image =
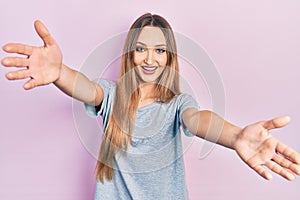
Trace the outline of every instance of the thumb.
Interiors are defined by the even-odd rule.
[[[261,122],[262,126],[268,130],[278,128],[280,128],[287,125],[288,123],[289,125],[290,120],[291,120],[289,116],[280,116],[282,117],[278,117],[267,121]]]
[[[55,40],[54,40],[50,34],[50,33],[47,28],[41,21],[37,20],[34,22],[34,26],[36,31],[40,37],[43,41],[45,46],[52,45],[56,44]]]

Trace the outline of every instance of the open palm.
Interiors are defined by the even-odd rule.
[[[289,180],[292,180],[296,177],[292,174],[296,174],[300,175],[300,155],[295,151],[291,148],[281,142],[270,134],[269,131],[271,129],[283,127],[289,123],[290,119],[289,117],[280,117],[272,120],[259,122],[248,126],[239,134],[234,144],[234,148],[243,161],[253,169],[259,174],[266,179],[270,180],[273,176],[266,170],[265,166],[266,167],[285,178]]]
[[[41,85],[46,85],[55,81],[59,78],[62,64],[62,55],[60,50],[56,42],[52,37],[46,27],[39,21],[35,21],[34,26],[36,31],[43,41],[45,46],[37,47],[22,44],[12,43],[7,44],[3,46],[3,50],[8,53],[16,53],[28,56],[27,58],[21,57],[7,57],[2,60],[2,65],[9,67],[13,67],[22,68],[15,71],[6,74],[7,79],[12,80],[16,80],[29,78],[31,79],[24,84],[24,89],[28,90]]]

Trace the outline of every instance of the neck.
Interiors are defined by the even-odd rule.
[[[140,99],[144,99],[153,98],[156,96],[156,83],[143,83],[142,85],[141,83],[140,90],[141,94]]]

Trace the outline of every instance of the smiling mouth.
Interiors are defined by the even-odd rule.
[[[142,66],[142,69],[149,72],[153,72],[159,67],[155,66]]]
[[[142,69],[144,74],[150,75],[155,73],[155,72],[158,67],[159,66],[141,66]]]

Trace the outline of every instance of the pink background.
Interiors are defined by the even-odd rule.
[[[186,0],[177,2],[168,0],[162,1],[140,1],[133,0],[121,1],[113,0],[109,1],[83,0],[76,1],[58,0],[47,1],[35,0],[20,1],[19,0],[0,1],[0,45],[10,42],[20,42],[35,45],[42,44],[33,29],[33,20],[40,19],[46,23],[62,49],[64,57],[64,63],[78,69],[93,49],[99,44],[112,36],[128,29],[130,25],[137,17],[146,12],[158,13],[168,19],[175,31],[185,35],[204,47],[214,62],[223,79],[226,96],[226,119],[241,126],[260,120],[288,114],[293,118],[289,126],[278,131],[273,131],[275,135],[298,151],[300,151],[299,132],[300,127],[299,96],[300,62],[300,2],[296,0],[259,0],[247,1],[229,0],[221,1]],[[59,92],[53,85],[25,92],[21,87],[24,81],[9,82],[3,77],[9,70],[2,67],[0,71],[1,109],[0,150],[0,199],[13,200],[18,199],[29,200],[48,199],[71,200],[84,200],[93,198],[95,180],[94,176],[95,160],[82,143],[78,135],[72,112],[72,99]],[[274,180],[267,182],[242,163],[233,151],[217,146],[206,159],[199,160],[199,151],[202,142],[197,139],[185,153],[187,180],[191,200],[202,199],[212,200],[221,199],[287,199],[292,200],[299,199],[299,178],[293,182],[288,182],[274,174]],[[0,57],[2,58],[6,55],[1,50]]]

